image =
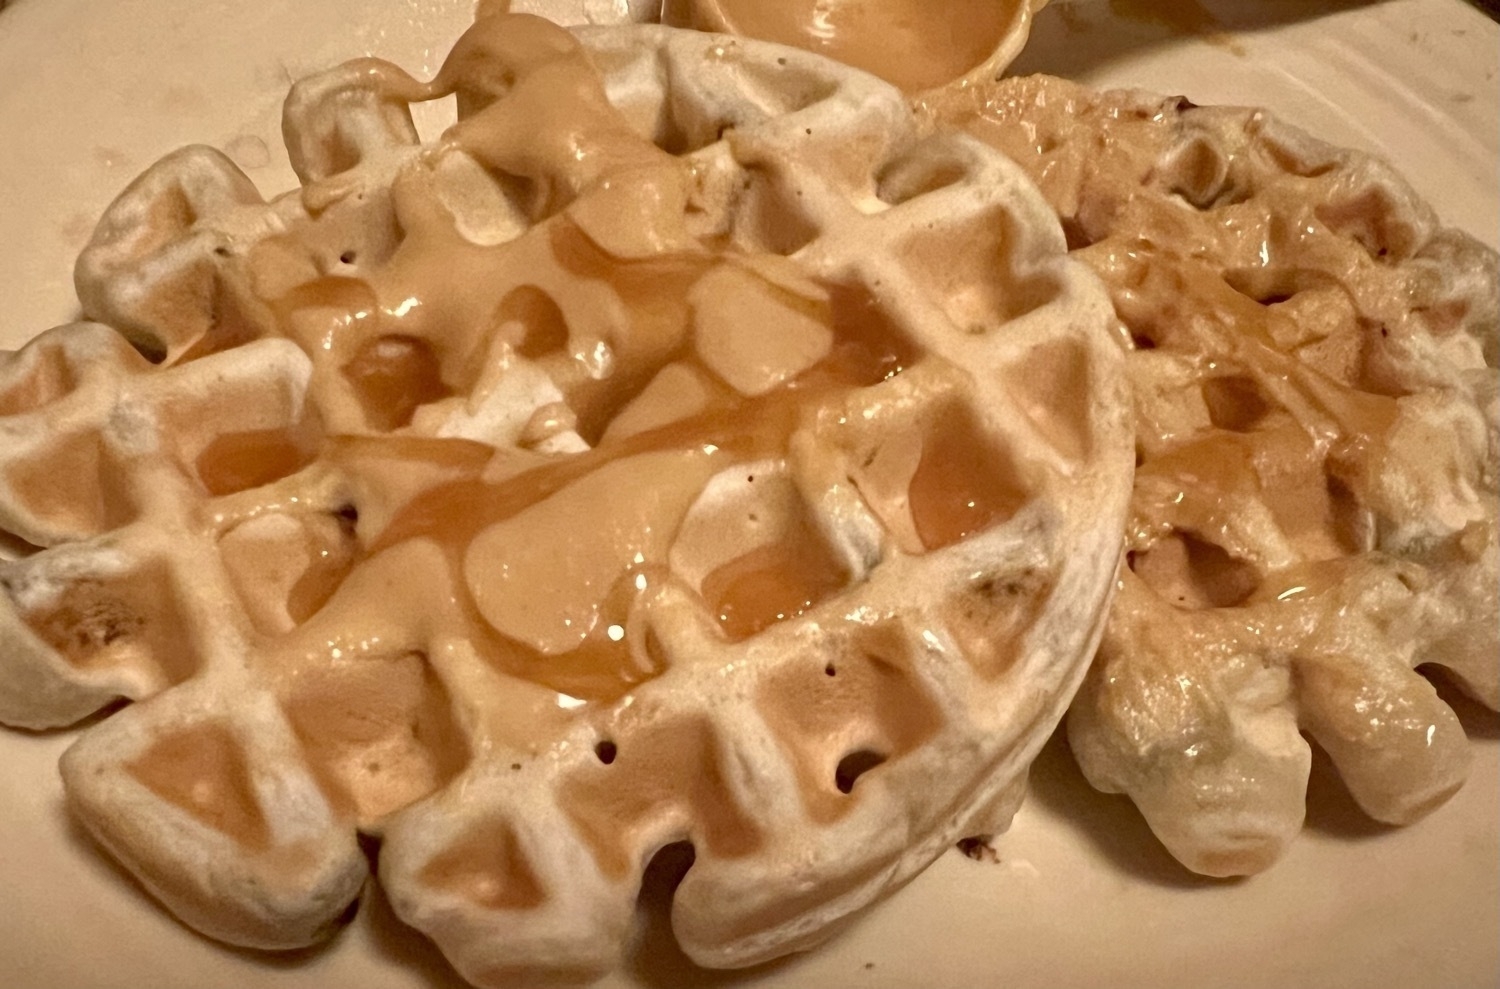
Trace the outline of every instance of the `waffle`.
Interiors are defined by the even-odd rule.
[[[1497,598],[1497,264],[1494,252],[1440,222],[1390,167],[1364,154],[1336,149],[1255,110],[1209,107],[1132,91],[1096,93],[1058,79],[1031,77],[945,95],[924,109],[1007,152],[1033,175],[1061,218],[1074,255],[1102,276],[1134,345],[1127,361],[1137,422],[1137,473],[1127,538],[1128,561],[1097,660],[1068,717],[1068,737],[1085,775],[1101,791],[1129,793],[1163,843],[1188,868],[1211,875],[1253,874],[1276,860],[1301,828],[1311,755],[1302,731],[1326,751],[1361,808],[1379,822],[1409,824],[1437,807],[1462,785],[1470,756],[1460,722],[1421,673],[1436,667],[1492,710],[1500,706]]]
[[[691,841],[696,860],[675,894],[673,924],[685,952],[704,966],[744,966],[818,943],[854,911],[899,887],[962,835],[1003,830],[1021,799],[1027,765],[1064,711],[1100,635],[1128,499],[1130,429],[1123,364],[1104,287],[1067,253],[1058,222],[1020,169],[973,138],[923,134],[896,89],[801,51],[651,26],[567,32],[533,17],[486,17],[464,36],[432,84],[368,58],[300,82],[286,99],[284,137],[302,187],[268,203],[218,152],[190,147],[156,163],[112,204],[76,267],[87,323],[52,330],[0,362],[0,508],[6,529],[43,549],[0,568],[0,720],[30,727],[67,725],[123,697],[134,702],[86,729],[61,760],[67,799],[80,822],[173,913],[207,936],[256,948],[289,949],[328,935],[368,878],[360,834],[378,840],[378,877],[399,916],[432,938],[466,979],[482,986],[589,980],[618,963],[646,864],[666,844]],[[455,92],[459,121],[437,141],[419,143],[407,107]]]

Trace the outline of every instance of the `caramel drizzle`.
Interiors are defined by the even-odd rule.
[[[443,641],[464,640],[496,671],[555,692],[570,711],[577,702],[609,702],[662,670],[653,646],[620,634],[644,603],[675,577],[659,556],[638,552],[598,594],[596,619],[563,651],[546,651],[496,628],[476,594],[472,546],[482,534],[631,459],[676,452],[711,471],[784,456],[791,433],[843,393],[887,380],[920,356],[862,288],[806,285],[799,293],[770,281],[758,264],[688,236],[686,165],[635,134],[606,99],[598,74],[572,36],[541,20],[483,17],[459,43],[432,84],[422,84],[385,63],[369,62],[366,80],[382,95],[410,102],[456,93],[461,118],[439,143],[402,166],[389,195],[402,236],[389,257],[360,257],[336,273],[317,275],[315,258],[289,262],[329,238],[316,217],[265,246],[251,261],[254,285],[276,286],[276,264],[314,275],[263,298],[281,333],[300,343],[315,363],[310,397],[330,432],[317,459],[385,503],[381,525],[361,518],[355,538],[312,546],[312,564],[291,589],[286,612],[296,628],[262,646],[276,680],[295,692],[299,672],[346,664],[366,647],[423,654]],[[767,393],[745,398],[717,376],[695,350],[692,286],[727,264],[750,276],[764,293],[832,330],[828,355]],[[535,363],[563,393],[556,411],[539,410],[533,420],[574,427],[592,448],[562,457],[407,434],[428,404],[471,392],[492,366],[518,356]],[[774,547],[728,564],[700,593],[735,612],[725,629],[734,639],[795,615],[847,582],[848,574],[823,551],[815,574],[795,572],[812,557],[781,558]],[[442,162],[459,153],[479,162],[524,208],[528,228],[513,239],[489,245],[471,242],[443,198]],[[685,371],[705,385],[703,404],[665,424],[624,436],[605,436],[609,426],[666,367]],[[233,450],[213,450],[200,466],[213,477],[254,474],[249,438]],[[543,733],[516,723],[506,736],[524,746]],[[632,521],[648,529],[676,523],[665,517]]]
[[[572,653],[544,655],[493,630],[480,614],[462,578],[466,551],[480,533],[542,502],[606,466],[653,452],[681,451],[729,466],[783,456],[791,434],[824,404],[852,388],[872,386],[913,361],[912,350],[884,324],[868,322],[869,305],[857,292],[835,292],[827,316],[839,342],[830,357],[782,388],[759,397],[741,398],[725,388],[712,406],[686,419],[624,438],[563,459],[551,460],[498,481],[484,478],[479,464],[469,466],[469,476],[439,484],[412,498],[359,557],[368,560],[411,540],[430,540],[441,546],[466,618],[466,634],[498,668],[571,696],[591,700],[613,700],[657,670],[643,670],[631,657],[627,640],[607,638],[610,626],[623,627],[632,604],[647,591],[610,595],[610,605],[585,643]],[[740,596],[732,638],[801,612],[785,606],[778,593],[748,599]],[[743,564],[741,576],[754,569],[768,588],[778,581],[764,574],[770,559]],[[657,574],[647,585],[659,585],[664,560],[645,560],[639,566]],[[835,573],[825,572],[813,581],[821,593]],[[680,362],[709,373],[691,354],[682,354]],[[635,570],[621,573],[621,585],[633,583]],[[717,584],[704,595],[717,598]],[[787,579],[799,584],[806,574]]]
[[[1267,548],[1233,545],[1230,520],[1252,500],[1268,506],[1298,553],[1310,559],[1344,555],[1350,548],[1328,497],[1309,497],[1305,487],[1335,486],[1382,456],[1399,415],[1397,399],[1362,388],[1361,369],[1324,364],[1312,350],[1290,353],[1286,340],[1298,338],[1290,316],[1236,289],[1227,278],[1237,258],[1246,258],[1246,270],[1327,272],[1329,285],[1348,285],[1352,298],[1375,265],[1360,247],[1342,242],[1315,211],[1326,178],[1289,176],[1277,185],[1259,184],[1233,156],[1223,163],[1208,152],[1167,157],[1172,124],[1163,113],[1115,112],[1086,103],[1087,95],[1067,87],[1044,100],[1014,81],[928,99],[924,109],[940,122],[958,126],[1013,156],[1031,172],[1061,216],[1080,257],[1102,277],[1139,347],[1190,355],[1205,364],[1204,387],[1239,373],[1263,406],[1253,423],[1216,423],[1194,438],[1168,435],[1158,422],[1139,420],[1142,454],[1136,496],[1136,546],[1143,549],[1169,527],[1228,541],[1226,547],[1262,567],[1279,562],[1266,557]],[[1080,151],[1097,148],[1103,159],[1084,169]],[[1200,206],[1189,212],[1168,198],[1175,192]]]

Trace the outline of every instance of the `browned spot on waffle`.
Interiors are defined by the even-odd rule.
[[[292,726],[321,784],[338,806],[352,811],[360,823],[373,822],[431,793],[452,779],[468,761],[468,746],[453,719],[448,694],[421,654],[363,656],[302,665],[292,677],[283,678],[283,702]]]
[[[5,477],[18,499],[34,507],[35,513],[47,523],[81,533],[96,534],[127,521],[132,514],[129,504],[116,488],[118,477],[108,466],[110,461],[97,432],[89,431],[62,437],[45,452],[11,463]]]
[[[421,878],[435,887],[461,895],[488,910],[530,910],[541,906],[547,900],[547,894],[522,852],[513,827],[503,821],[489,821],[479,825],[446,848],[421,870]]]
[[[944,713],[908,670],[905,646],[881,629],[862,635],[824,664],[799,662],[768,677],[757,695],[757,706],[792,759],[804,803],[812,819],[821,823],[833,822],[848,812],[859,791],[854,784],[864,772],[898,760],[919,746],[945,723]]]
[[[759,830],[744,808],[740,807],[726,780],[723,748],[711,723],[705,719],[686,719],[675,722],[633,726],[626,722],[620,725],[622,740],[609,764],[581,769],[561,783],[558,800],[594,854],[602,871],[615,879],[624,876],[637,864],[630,851],[633,831],[663,819],[678,820],[702,855],[731,858],[752,854],[763,842]]]
[[[176,605],[177,595],[165,566],[149,565],[144,569],[108,578],[93,578],[72,583],[54,602],[23,615],[35,633],[81,670],[142,663],[158,671],[165,684],[182,683],[197,671],[199,663],[192,640],[183,630],[183,618]]]
[[[1090,380],[1089,355],[1076,340],[1060,340],[1035,348],[1019,364],[1006,371],[1006,388],[1036,426],[1059,450],[1074,458],[1085,458],[1090,454],[1092,438],[1087,419],[1087,407],[1095,393]]]
[[[259,803],[246,760],[238,742],[226,728],[209,722],[181,730],[156,741],[142,754],[128,763],[126,768],[130,775],[158,796],[249,849],[260,850],[269,846],[270,832]]]
[[[1050,574],[1033,569],[1010,574],[976,576],[945,605],[943,611],[945,624],[969,663],[982,678],[993,680],[1003,677],[1024,654],[1027,636],[1047,603],[1053,588]]]
[[[60,347],[45,347],[38,350],[28,371],[19,379],[0,391],[0,417],[12,416],[34,411],[62,397],[75,387],[76,381],[71,366]]]

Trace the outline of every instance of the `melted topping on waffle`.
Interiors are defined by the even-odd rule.
[[[897,91],[862,73],[792,50],[659,28],[569,33],[537,19],[481,16],[430,84],[369,58],[299,82],[286,101],[284,135],[302,189],[269,202],[217,151],[188,147],[156,163],[113,203],[79,263],[80,296],[97,323],[58,328],[0,363],[0,408],[21,442],[0,452],[0,524],[46,549],[0,568],[0,665],[0,717],[21,724],[65,724],[120,696],[139,701],[87,731],[61,767],[78,817],[182,919],[207,934],[250,947],[297,947],[325,937],[368,873],[355,831],[377,836],[390,900],[474,981],[549,982],[613,965],[646,861],[662,844],[690,840],[698,860],[676,896],[681,943],[709,965],[745,965],[812,944],[839,918],[897,887],[964,831],[1003,829],[1018,802],[1024,768],[1080,676],[1116,562],[1129,463],[1123,383],[1101,286],[1064,253],[1051,212],[1007,160],[964,138],[924,135]],[[411,102],[456,96],[459,123],[424,145],[409,118]],[[81,476],[56,491],[60,465]]]
[[[412,102],[456,92],[466,114],[439,142],[400,169],[390,193],[402,230],[383,257],[342,249],[334,266],[340,175],[307,187],[304,201],[328,199],[327,211],[257,245],[249,261],[259,303],[314,361],[309,403],[330,437],[320,448],[295,430],[264,430],[217,437],[195,457],[196,472],[209,494],[227,494],[314,465],[363,480],[381,509],[349,517],[297,513],[220,518],[222,554],[249,616],[267,641],[259,661],[279,683],[298,736],[343,804],[370,820],[432,790],[465,761],[444,739],[422,643],[464,639],[493,670],[546,688],[492,727],[512,745],[532,746],[587,702],[610,702],[663,671],[641,617],[668,584],[701,596],[727,638],[737,642],[802,613],[847,586],[852,570],[813,527],[795,495],[763,525],[750,524],[713,567],[666,556],[688,510],[714,475],[785,459],[790,436],[849,392],[885,381],[923,358],[860,290],[811,282],[784,258],[710,247],[687,232],[692,177],[686,165],[637,135],[606,99],[598,73],[570,35],[539,19],[495,16],[476,23],[429,85],[372,61],[380,93]],[[944,548],[1009,518],[1028,499],[1008,454],[986,442],[969,414],[954,406],[908,436],[904,462],[883,469],[925,550]],[[496,452],[465,440],[379,438],[406,428],[518,355],[544,366],[557,392],[527,420],[521,450]],[[488,245],[464,234],[446,197],[449,170],[469,160],[526,184],[513,201],[528,208],[519,237]],[[382,657],[382,673],[348,672],[354,657]],[[310,713],[346,692],[338,717]],[[405,744],[394,739],[392,725],[413,725]],[[378,760],[381,772],[362,772],[358,758]]]
[[[1206,107],[1129,92],[1098,94],[1057,79],[1033,76],[929,94],[920,109],[1009,153],[1031,173],[1061,217],[1071,248],[1105,280],[1134,348],[1128,359],[1137,419],[1137,467],[1126,567],[1097,661],[1070,715],[1070,737],[1086,773],[1100,788],[1130,792],[1168,847],[1192,868],[1213,874],[1252,873],[1270,864],[1300,827],[1309,753],[1301,729],[1329,751],[1356,800],[1377,820],[1406,824],[1431,810],[1461,785],[1468,757],[1460,724],[1414,667],[1439,664],[1491,708],[1500,704],[1495,648],[1496,490],[1494,388],[1497,320],[1494,253],[1438,222],[1394,172],[1367,157],[1326,146],[1255,111]]]

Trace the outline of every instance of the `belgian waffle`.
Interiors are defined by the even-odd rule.
[[[1500,312],[1495,253],[1439,221],[1392,168],[1366,154],[1334,148],[1255,109],[1207,107],[1135,91],[1098,92],[1040,75],[947,94],[924,107],[934,118],[988,140],[1029,170],[1061,217],[1074,255],[1104,278],[1132,344],[1127,364],[1137,421],[1137,473],[1127,540],[1128,560],[1098,658],[1068,718],[1069,739],[1087,778],[1099,789],[1129,794],[1170,851],[1193,870],[1218,876],[1256,872],[1279,857],[1302,825],[1311,751],[1301,731],[1326,750],[1362,809],[1380,822],[1408,824],[1440,805],[1464,782],[1469,756],[1463,729],[1422,672],[1436,666],[1489,708],[1500,707],[1496,519]]]
[[[218,152],[190,147],[153,165],[110,207],[76,269],[88,323],[52,330],[0,363],[0,520],[42,550],[0,568],[0,720],[28,727],[69,724],[120,697],[136,701],[83,732],[61,764],[69,801],[84,826],[182,920],[216,939],[269,949],[302,946],[329,932],[368,876],[358,833],[379,838],[379,877],[399,916],[434,939],[465,977],[480,985],[587,979],[616,964],[646,862],[665,844],[691,840],[697,858],[674,898],[674,928],[688,955],[706,966],[746,965],[817,943],[853,911],[898,887],[963,834],[1003,830],[1021,799],[1027,764],[1063,712],[1098,638],[1118,555],[1130,473],[1128,397],[1106,292],[1066,250],[1057,220],[1019,168],[963,135],[924,135],[897,90],[798,50],[655,27],[566,32],[537,19],[489,17],[466,34],[432,84],[369,58],[298,83],[286,101],[284,133],[302,188],[269,202]],[[459,122],[435,142],[419,144],[407,106],[456,92]]]

